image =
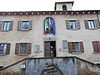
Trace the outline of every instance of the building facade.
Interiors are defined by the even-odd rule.
[[[93,63],[99,63],[100,61],[100,33],[99,35],[100,29],[100,11],[98,10],[85,10],[73,11],[72,8],[74,2],[56,2],[55,5],[55,10],[53,11],[37,11],[9,12],[0,12],[0,66],[8,66],[14,63],[23,59],[32,57],[33,58],[38,58],[45,57],[43,58],[54,57],[66,57],[75,56],[83,59]]]

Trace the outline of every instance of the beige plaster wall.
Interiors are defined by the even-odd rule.
[[[11,43],[11,46],[10,55],[4,56],[0,56],[0,65],[2,65],[6,66],[16,62],[17,61],[18,61],[27,57],[44,57],[44,42],[43,38],[46,37],[54,37],[56,38],[56,45],[57,57],[72,56],[76,56],[92,62],[100,62],[100,54],[94,54],[93,51],[92,41],[100,41],[100,29],[96,30],[89,30],[85,29],[85,27],[84,20],[89,19],[89,20],[96,19],[97,19],[97,17],[94,13],[94,15],[41,15],[25,16],[0,16],[0,21],[7,21],[11,20],[15,22],[14,23],[13,30],[8,32],[0,32],[0,43]],[[62,40],[67,40],[69,42],[75,42],[82,41],[84,45],[84,51],[85,49],[84,53],[78,54],[73,54],[66,52],[63,51],[62,44]],[[55,36],[53,35],[44,35],[43,29],[44,19],[47,17],[53,17],[55,21],[56,25],[56,34]],[[32,43],[32,53],[30,55],[26,56],[19,56],[15,55],[15,44],[17,43]],[[32,30],[28,31],[17,31],[17,27],[19,19],[20,20],[32,20],[33,23]],[[72,19],[76,20],[80,20],[81,29],[79,30],[68,30],[66,29],[66,25],[65,21],[68,20],[72,20]],[[40,53],[35,53],[35,45],[40,45]],[[99,16],[100,18],[100,15]]]

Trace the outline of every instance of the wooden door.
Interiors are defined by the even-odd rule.
[[[49,41],[45,41],[44,43],[45,53],[45,57],[50,57],[51,56],[50,43]]]
[[[52,57],[56,57],[56,42],[55,41],[51,41],[50,44],[51,56]]]
[[[44,49],[45,53],[44,51],[45,54],[45,57],[56,57],[56,48],[55,41],[46,41],[45,40],[44,45],[45,51]]]

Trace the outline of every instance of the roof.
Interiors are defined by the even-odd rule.
[[[67,1],[65,2],[55,2],[55,5],[58,4],[70,3],[72,3],[73,6],[74,2],[75,1]]]

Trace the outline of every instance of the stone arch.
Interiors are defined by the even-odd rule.
[[[63,10],[67,10],[67,6],[65,5],[63,5],[62,8]]]

